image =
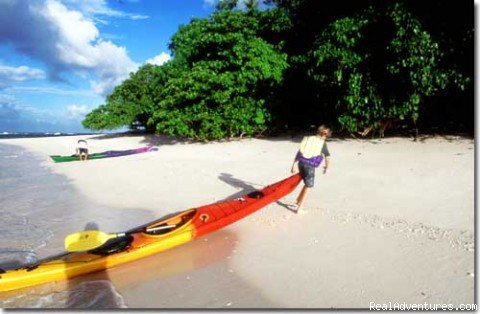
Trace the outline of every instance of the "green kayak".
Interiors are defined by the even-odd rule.
[[[157,147],[149,146],[139,148],[127,150],[114,150],[98,153],[88,154],[88,160],[108,158],[124,156],[154,151],[156,151],[159,149]],[[57,163],[64,162],[79,161],[80,157],[77,155],[64,156],[58,155],[51,155],[52,160]]]

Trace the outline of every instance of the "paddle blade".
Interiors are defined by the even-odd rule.
[[[68,235],[65,239],[65,249],[70,252],[86,251],[94,249],[102,245],[110,239],[117,237],[117,234],[109,234],[96,230],[87,230]]]

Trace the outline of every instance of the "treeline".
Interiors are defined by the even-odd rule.
[[[449,131],[474,132],[473,55],[473,2],[406,0],[402,1],[368,0],[346,3],[342,1],[325,3],[317,0],[266,0],[267,9],[260,10],[257,0],[246,0],[240,7],[236,0],[223,0],[218,3],[215,12],[207,18],[193,18],[189,24],[180,26],[169,44],[173,59],[161,66],[145,65],[114,89],[104,104],[88,114],[83,122],[84,127],[96,130],[110,130],[122,127],[144,128],[149,132],[204,140],[278,133],[291,130],[308,130],[312,124],[327,123],[336,130],[354,134],[382,129],[388,121],[426,131]]]

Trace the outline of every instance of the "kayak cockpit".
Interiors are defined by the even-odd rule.
[[[170,217],[166,219],[157,222],[151,225],[146,227],[142,234],[149,236],[160,236],[171,232],[180,228],[185,225],[192,220],[196,213],[196,208],[191,210],[185,211],[178,214],[174,214]],[[120,252],[125,250],[129,248],[134,240],[133,236],[128,234],[125,236],[119,237],[108,240],[105,244],[100,247],[93,250],[88,251],[88,253],[99,255],[107,255]]]
[[[160,235],[164,234],[169,233],[180,228],[192,220],[196,213],[196,209],[192,209],[173,216],[163,221],[158,222],[152,225],[147,227],[143,233],[149,235]]]

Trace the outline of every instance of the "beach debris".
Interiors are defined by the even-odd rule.
[[[315,238],[310,238],[309,241],[309,245],[315,245],[319,243],[319,240]]]

